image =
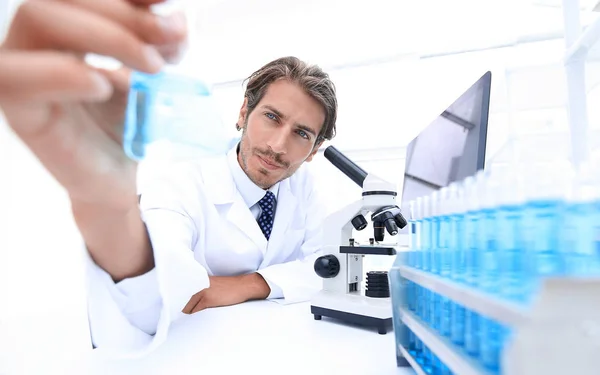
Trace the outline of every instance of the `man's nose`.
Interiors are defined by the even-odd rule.
[[[289,130],[285,127],[281,127],[275,131],[270,138],[268,145],[275,153],[280,154],[285,154],[287,151],[287,144],[289,137]]]

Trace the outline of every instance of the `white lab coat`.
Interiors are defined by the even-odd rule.
[[[268,243],[236,187],[225,155],[180,164],[152,183],[142,192],[141,208],[154,250],[155,268],[147,274],[114,284],[109,275],[93,263],[89,257],[88,311],[92,340],[97,349],[113,356],[135,356],[147,353],[165,340],[169,325],[181,315],[181,311],[193,294],[209,286],[208,275],[236,275],[258,271],[270,284],[283,293],[283,303],[290,303],[308,300],[321,287],[321,281],[313,270],[313,263],[320,253],[322,242],[322,205],[317,196],[311,176],[304,165],[289,179],[280,182],[273,230]]]

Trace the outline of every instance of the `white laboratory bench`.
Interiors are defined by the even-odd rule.
[[[182,318],[173,325],[167,341],[150,355],[142,359],[104,361],[92,354],[70,369],[69,373],[104,374],[207,374],[211,373],[226,374],[239,374],[253,372],[263,375],[274,374],[302,374],[403,375],[414,374],[413,369],[396,367],[394,331],[390,330],[386,335],[379,335],[376,330],[348,325],[326,319],[315,321],[310,311],[310,303],[283,305],[268,301],[256,301],[229,307],[210,309]]]

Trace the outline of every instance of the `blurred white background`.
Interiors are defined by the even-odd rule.
[[[397,183],[401,191],[406,144],[440,112],[487,70],[493,71],[492,92],[486,158],[487,163],[500,163],[508,159],[515,147],[530,154],[569,157],[566,83],[563,62],[565,48],[561,0],[432,0],[410,1],[386,0],[361,1],[323,0],[294,1],[282,0],[200,0],[186,3],[193,28],[191,50],[178,68],[187,74],[202,78],[212,85],[223,125],[233,130],[243,96],[242,80],[266,62],[284,55],[294,55],[320,65],[329,72],[337,86],[339,99],[338,135],[332,143],[368,171]],[[78,233],[72,221],[64,191],[45,172],[4,123],[0,121],[0,373],[40,369],[43,365],[22,356],[26,346],[35,354],[45,353],[50,362],[75,357],[89,347],[86,329],[84,282]],[[330,199],[328,209],[333,210],[359,197],[359,188],[321,157],[312,163],[322,190]],[[598,102],[600,71],[594,50],[587,63],[587,77],[590,129],[600,131],[600,107],[590,104]],[[0,30],[4,29],[18,1],[0,0]],[[581,19],[583,27],[600,15],[590,10],[596,2],[581,0]],[[143,166],[152,171],[153,164]]]

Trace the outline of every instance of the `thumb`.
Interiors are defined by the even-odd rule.
[[[200,299],[194,308],[193,307],[192,314],[195,313],[196,313],[205,309],[208,308],[208,299],[206,293],[203,293],[202,297]]]
[[[204,293],[204,289],[192,296],[186,305],[182,310],[182,312],[186,314],[190,314],[194,312],[193,310],[195,309],[198,303],[202,298]]]

